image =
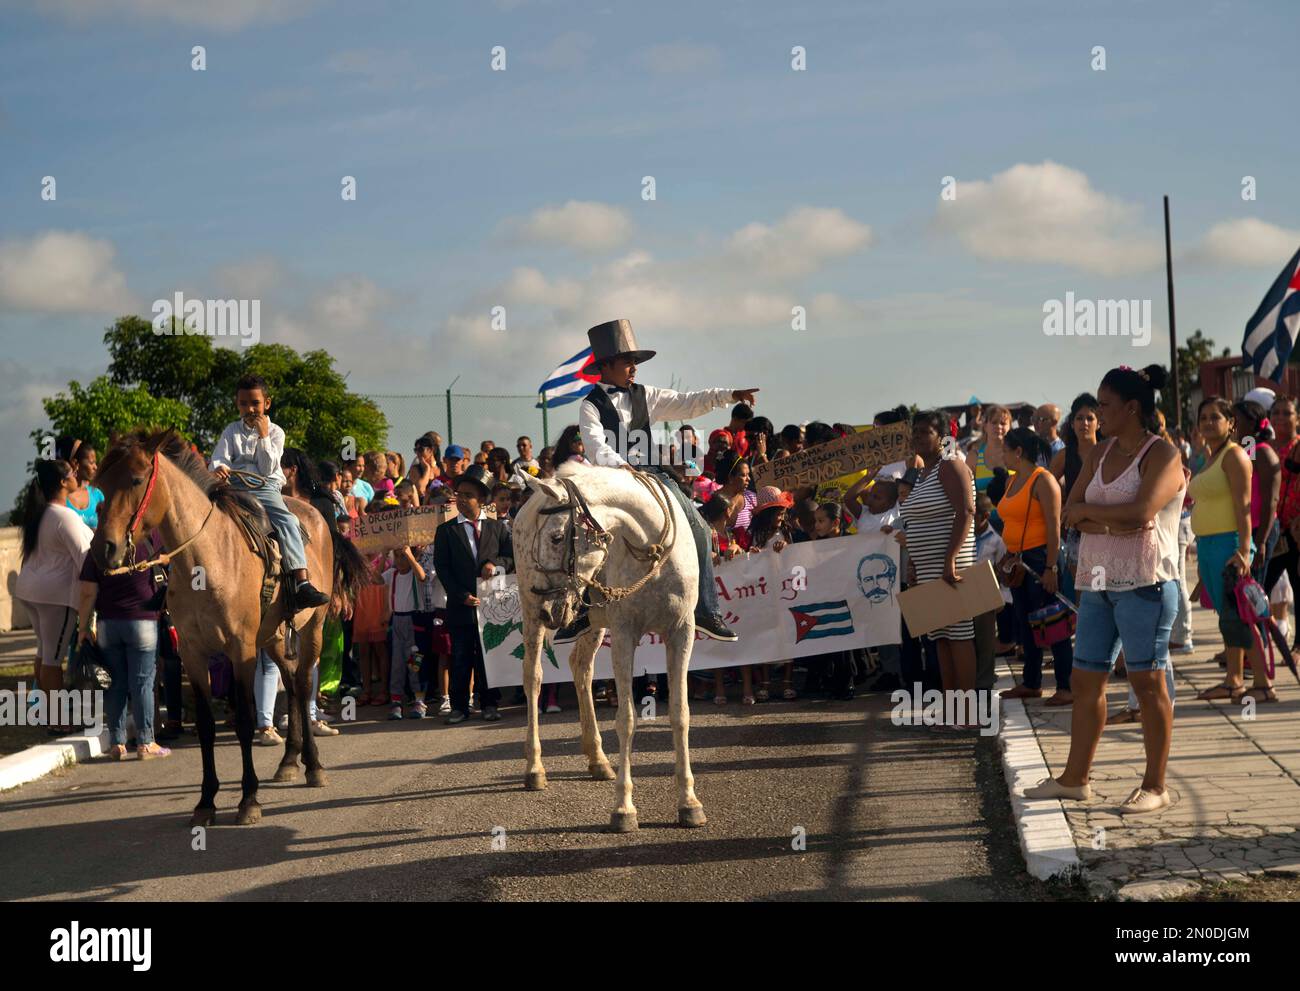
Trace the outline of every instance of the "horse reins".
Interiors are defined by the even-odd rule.
[[[127,528],[125,540],[124,560],[134,560],[135,550],[134,534],[139,528],[155,490],[159,463],[159,451],[154,451],[150,474],[143,497],[133,513]],[[197,539],[202,534],[217,505],[212,503],[201,525],[193,535],[172,549],[144,562],[134,563],[105,571],[104,576],[115,576],[147,570],[156,565],[168,565],[173,558]],[[266,477],[235,469],[228,469],[230,474],[257,480],[265,485]]]
[[[544,588],[532,587],[534,594],[545,595],[563,591],[581,595],[584,586],[594,587],[609,601],[619,601],[639,591],[659,570],[675,542],[675,521],[670,508],[653,481],[638,471],[634,476],[652,495],[664,515],[664,524],[656,542],[643,546],[636,545],[623,536],[624,545],[635,559],[651,563],[650,571],[631,586],[613,587],[600,582],[595,576],[585,579],[577,575],[577,532],[580,525],[603,550],[606,556],[612,536],[595,518],[587,502],[571,479],[559,478],[569,497],[569,502],[541,509],[540,514],[545,516],[568,511],[569,519],[565,529],[565,548],[562,568],[555,569],[537,568],[545,575],[564,575],[563,583]],[[534,559],[539,562],[541,529],[534,534]]]

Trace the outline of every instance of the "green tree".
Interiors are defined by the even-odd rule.
[[[1183,408],[1176,417],[1174,409],[1172,387],[1161,391],[1160,406],[1169,425],[1181,424],[1184,430],[1190,429],[1191,423],[1190,395],[1193,389],[1199,387],[1200,365],[1217,357],[1228,357],[1232,353],[1230,348],[1224,347],[1219,355],[1214,355],[1215,343],[1198,329],[1177,349],[1179,391]]]
[[[104,334],[111,361],[108,375],[120,385],[142,385],[152,395],[176,400],[188,406],[187,434],[204,450],[210,450],[226,425],[239,417],[235,403],[236,383],[243,374],[255,373],[267,380],[272,399],[271,419],[285,430],[287,445],[300,448],[315,459],[339,459],[347,438],[353,438],[357,452],[386,445],[387,423],[380,409],[370,400],[347,390],[345,379],[334,370],[332,357],[325,351],[313,351],[300,355],[288,346],[261,344],[238,350],[212,346],[210,339],[202,335],[154,334],[151,323],[136,316],[121,319]]]

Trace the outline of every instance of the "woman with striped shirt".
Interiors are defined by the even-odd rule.
[[[942,457],[943,440],[948,434],[948,419],[942,412],[920,412],[913,418],[912,441],[916,457],[901,481],[899,510],[906,525],[906,546],[918,583],[941,578],[953,586],[961,580],[956,573],[975,564],[974,513],[974,488],[970,470],[961,459]],[[943,689],[974,693],[976,661],[973,620],[967,619],[927,634],[937,646]],[[960,730],[974,727],[970,721],[946,728]]]

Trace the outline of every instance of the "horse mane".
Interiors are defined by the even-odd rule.
[[[207,465],[175,429],[165,429],[152,432],[139,430],[114,438],[112,449],[98,467],[101,473],[107,472],[134,451],[159,451],[208,497],[215,507],[231,519],[239,528],[253,551],[265,561],[272,559],[267,532],[269,522],[261,505],[250,495],[220,480],[208,470]]]

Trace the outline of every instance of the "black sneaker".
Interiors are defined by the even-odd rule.
[[[590,625],[588,614],[584,611],[576,620],[557,631],[552,639],[553,643],[557,644],[572,643],[588,630]]]
[[[293,593],[294,606],[299,609],[313,608],[329,604],[331,598],[318,590],[307,580],[297,585]]]
[[[697,631],[714,640],[725,642],[734,642],[738,641],[738,635],[725,624],[720,616],[715,615],[711,616],[696,615],[695,624]]]

